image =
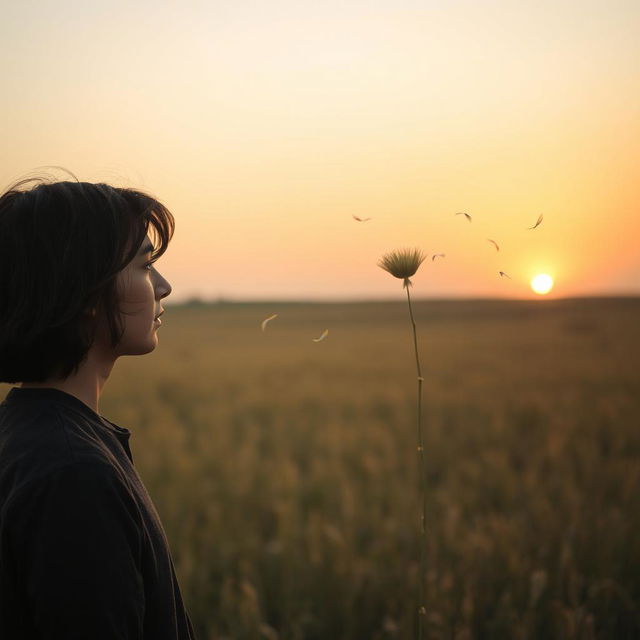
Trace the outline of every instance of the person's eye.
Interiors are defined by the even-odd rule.
[[[145,264],[145,269],[149,270],[149,272],[151,267],[154,263],[154,261],[150,261]]]

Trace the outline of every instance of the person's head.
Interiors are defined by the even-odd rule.
[[[76,372],[93,346],[114,357],[147,353],[156,348],[158,323],[153,320],[162,311],[160,300],[171,293],[171,287],[152,265],[165,251],[174,233],[175,221],[169,210],[153,197],[138,190],[113,187],[106,184],[68,181],[53,182],[39,177],[19,180],[0,195],[0,382],[41,382],[53,378],[65,379]],[[158,243],[155,249],[148,234],[150,226]],[[148,244],[152,251],[139,254]]]

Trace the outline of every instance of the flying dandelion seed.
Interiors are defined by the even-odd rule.
[[[471,215],[465,212],[459,212],[455,214],[456,216],[459,215],[464,215],[470,223],[472,220]]]
[[[488,242],[492,243],[495,247],[498,252],[500,250],[498,245],[497,242],[491,239],[487,239],[488,241]]]
[[[527,229],[534,229],[538,227],[542,221],[543,219],[543,214],[540,214],[534,226]]]
[[[506,277],[510,279],[511,279],[509,275],[502,271],[499,271],[500,276],[502,277]]]
[[[432,257],[432,262],[436,259],[434,258],[440,257],[444,258],[445,256],[444,252],[439,254],[434,254]]]
[[[261,326],[263,331],[265,330],[267,323],[276,318],[278,314],[273,314],[273,315],[269,317],[262,321]]]
[[[329,331],[327,328],[321,335],[320,337],[316,339],[311,339],[315,342],[319,342],[325,339],[327,336],[329,332]]]
[[[360,222],[362,222],[367,221],[372,219],[371,217],[365,218],[361,218],[356,216],[352,214],[352,217],[356,220]]]

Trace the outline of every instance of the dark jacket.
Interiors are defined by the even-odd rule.
[[[53,388],[12,388],[0,406],[0,638],[10,640],[193,640],[195,636],[181,596],[166,536],[156,509],[135,468],[129,444],[130,432],[103,418],[75,396]]]

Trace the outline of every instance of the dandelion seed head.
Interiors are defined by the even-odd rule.
[[[421,250],[417,249],[405,249],[395,250],[384,255],[377,265],[395,277],[404,280],[402,288],[413,285],[409,278],[415,274],[421,264],[427,257]]]

